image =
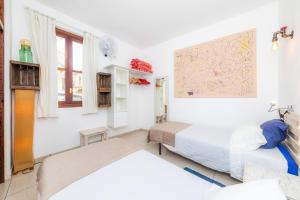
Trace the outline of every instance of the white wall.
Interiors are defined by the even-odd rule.
[[[168,75],[170,86],[169,94],[170,102],[170,116],[171,120],[175,120],[184,121],[192,123],[202,123],[215,125],[216,123],[223,126],[235,126],[241,123],[251,121],[261,122],[274,116],[274,114],[267,113],[270,101],[278,99],[278,55],[272,51],[271,46],[272,32],[278,28],[278,3],[276,2],[252,11],[243,15],[226,20],[203,29],[168,41],[145,50],[144,53],[148,59],[155,67],[155,72],[156,76]],[[213,98],[207,99],[203,98],[193,99],[186,99],[174,98],[173,85],[173,54],[174,50],[198,44],[235,33],[248,30],[253,28],[257,28],[257,77],[258,83],[257,94],[257,98],[242,99],[240,98]]]
[[[61,108],[59,111],[59,117],[51,119],[35,119],[34,146],[34,156],[35,158],[68,149],[79,145],[79,130],[101,126],[106,126],[107,122],[107,113],[106,109],[99,109],[98,114],[88,115],[81,115],[81,108]],[[11,27],[13,31],[11,37],[12,59],[18,59],[19,41],[23,38],[31,38],[28,19],[26,13],[25,6],[35,9],[42,13],[52,17],[58,20],[58,25],[67,29],[75,33],[81,34],[84,31],[92,33],[98,36],[104,35],[102,32],[67,16],[57,11],[47,7],[33,0],[12,0],[11,2],[12,12]],[[143,128],[142,123],[144,119],[141,116],[143,107],[145,90],[142,87],[130,86],[129,111],[129,126],[125,128],[110,131],[110,135],[114,135],[133,130]],[[103,67],[111,63],[127,67],[128,67],[131,59],[135,57],[139,57],[139,50],[115,38],[118,50],[117,58],[113,62],[108,61],[105,57],[101,56],[101,66],[99,66],[99,71],[104,71]]]
[[[288,40],[283,39],[279,39],[280,48],[278,49],[279,59],[279,77],[280,85],[279,90],[280,102],[281,106],[294,105],[296,113],[300,111],[300,55],[300,14],[299,10],[300,6],[300,0],[279,0],[279,17],[280,27],[285,25],[289,26],[289,30],[295,30],[295,35],[293,40],[288,39]]]

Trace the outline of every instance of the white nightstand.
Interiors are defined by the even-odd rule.
[[[270,179],[275,178],[279,179],[280,185],[289,200],[299,200],[300,198],[300,177],[291,175],[286,172],[287,173],[279,173],[271,169],[262,166],[251,162],[247,162],[245,165],[244,174],[244,182],[252,181],[262,179]]]
[[[102,141],[107,139],[107,129],[104,127],[101,127],[97,128],[91,129],[80,131],[80,140],[81,146],[85,146],[89,144]]]

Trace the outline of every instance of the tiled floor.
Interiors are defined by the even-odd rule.
[[[0,200],[37,200],[37,190],[36,175],[40,164],[36,164],[33,172],[26,174],[19,174],[12,177],[11,180],[7,180],[5,183],[0,185]],[[163,153],[160,157],[182,168],[189,167],[207,176],[227,185],[239,183],[235,180],[229,177],[229,175],[222,173],[217,172],[202,166],[189,160],[184,158],[165,149],[163,149]],[[141,145],[148,151],[158,156],[158,148],[157,144],[152,143],[148,144],[146,141],[147,132],[143,131],[139,131],[124,135],[121,137],[129,142],[137,143]]]

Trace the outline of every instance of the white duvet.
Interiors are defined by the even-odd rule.
[[[201,125],[193,125],[183,130],[176,134],[175,147],[175,152],[180,154],[205,166],[222,172],[230,172],[229,152],[230,138],[233,132],[231,129],[226,129],[219,127],[213,127]]]
[[[256,150],[261,146],[267,143],[267,142],[262,132],[263,132],[259,125],[247,125],[240,128],[236,129],[233,133],[230,138],[229,154],[230,156],[230,172],[231,176],[237,179],[242,180],[243,176],[243,172],[245,160],[245,155],[250,152]]]
[[[204,195],[211,190],[216,188],[216,186],[174,165],[151,154],[142,150],[129,155],[73,183],[51,197],[49,200],[104,200],[143,200],[164,199],[181,200],[185,199],[192,200],[203,200]]]
[[[265,164],[271,167],[276,165],[278,169],[285,170],[287,169],[287,164],[281,154],[277,149],[273,149],[265,151],[257,150],[261,145],[266,144],[266,141],[259,126],[255,124],[249,124],[235,130],[230,128],[206,126],[202,125],[193,125],[177,133],[175,143],[175,148],[168,146],[166,147],[175,152],[194,161],[212,169],[223,172],[230,173],[232,177],[242,180],[245,160],[257,161]],[[267,159],[272,154],[274,159]]]

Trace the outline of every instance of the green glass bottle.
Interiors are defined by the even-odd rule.
[[[31,45],[30,42],[26,39],[22,39],[20,42],[21,45],[21,49],[19,51],[19,58],[21,62],[25,62],[32,63],[33,61],[33,57],[31,49]]]
[[[20,49],[19,52],[19,60],[22,62],[26,62],[25,59],[25,45],[22,44]]]
[[[25,59],[25,62],[32,63],[33,62],[32,58],[32,54],[31,47],[27,45],[25,48],[25,57],[24,55]]]

